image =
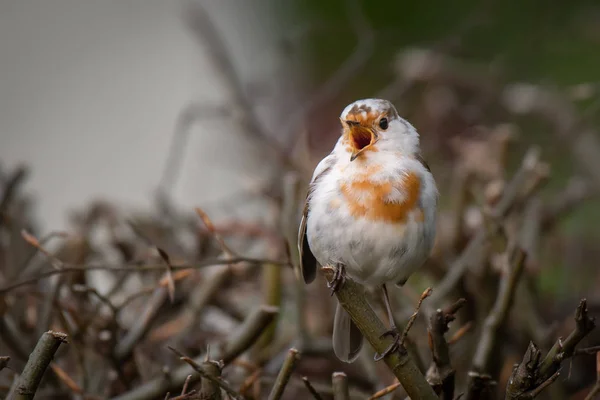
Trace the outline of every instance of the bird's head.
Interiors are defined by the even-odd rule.
[[[350,161],[353,161],[366,152],[384,150],[401,151],[410,155],[418,150],[419,143],[417,131],[406,121],[400,117],[392,103],[386,100],[378,99],[362,99],[354,102],[347,106],[340,115],[340,119],[343,129],[343,142],[350,153]]]

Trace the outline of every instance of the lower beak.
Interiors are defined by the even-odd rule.
[[[364,151],[373,145],[377,140],[377,134],[371,129],[358,125],[350,126],[349,134],[349,138],[352,150],[350,161],[353,161]]]

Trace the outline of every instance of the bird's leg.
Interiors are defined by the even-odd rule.
[[[374,357],[374,361],[379,361],[389,354],[397,350],[402,343],[400,342],[402,341],[400,333],[395,323],[395,322],[386,286],[384,283],[382,287],[384,297],[384,301],[386,308],[390,325],[390,329],[382,334],[381,337],[392,336],[393,342],[384,352],[380,354],[376,353]]]
[[[345,267],[343,264],[339,263],[335,267],[334,276],[331,282],[328,282],[328,286],[331,290],[331,297],[338,290],[341,288],[345,281],[346,276]]]

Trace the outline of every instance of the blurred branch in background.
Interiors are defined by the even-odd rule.
[[[521,5],[516,16],[503,3],[490,1],[462,10],[465,5],[400,5],[346,0],[318,5],[310,0],[294,11],[302,27],[319,20],[320,30],[309,29],[298,47],[319,48],[307,62],[314,85],[282,120],[281,129],[271,129],[257,114],[258,95],[244,82],[221,33],[234,28],[218,25],[201,2],[186,2],[184,22],[228,93],[223,103],[190,102],[178,115],[165,168],[158,184],[157,209],[150,212],[125,212],[119,205],[103,201],[80,205],[69,233],[42,234],[37,228],[27,182],[26,165],[0,172],[0,393],[4,397],[26,372],[28,358],[41,334],[49,329],[68,333],[70,345],[56,354],[37,390],[37,397],[137,400],[202,396],[256,399],[403,398],[440,395],[445,399],[580,399],[598,392],[596,354],[600,341],[593,318],[600,310],[597,243],[600,239],[597,202],[600,191],[598,85],[587,82],[565,85],[535,74],[517,73],[528,64],[526,41],[520,35],[524,28],[516,17],[533,12]],[[372,97],[378,94],[397,101],[399,110],[422,134],[424,152],[442,191],[436,246],[428,263],[404,288],[390,293],[398,311],[395,319],[410,327],[403,342],[407,350],[374,364],[372,354],[386,347],[377,301],[350,284],[339,295],[370,340],[356,364],[341,364],[334,356],[331,344],[332,302],[325,284],[304,285],[295,280],[291,264],[297,263],[297,224],[313,164],[337,139],[340,107],[360,97]],[[252,182],[230,188],[230,194],[193,210],[180,210],[171,203],[192,131],[200,121],[234,120],[241,133],[275,168],[268,178],[246,170]],[[501,38],[516,36],[507,50],[485,35],[491,29],[501,30]],[[417,316],[413,307],[424,287],[434,288]],[[235,212],[255,201],[263,212]],[[522,50],[517,57],[503,54],[513,48]],[[555,23],[551,31],[572,34]],[[546,5],[544,13],[553,14],[555,5]],[[522,25],[540,24],[527,17]],[[302,8],[311,6],[319,18]],[[318,140],[307,140],[313,130]],[[452,22],[440,23],[440,14]]]

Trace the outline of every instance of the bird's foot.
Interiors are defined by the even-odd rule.
[[[397,327],[394,325],[387,331],[383,333],[380,337],[383,338],[387,336],[391,336],[393,338],[393,342],[380,354],[376,352],[374,357],[374,361],[380,361],[388,355],[400,349],[403,345],[403,338]]]
[[[341,288],[345,282],[346,276],[345,268],[343,264],[337,264],[335,268],[334,275],[332,281],[328,283],[327,287],[331,289],[331,296]]]

